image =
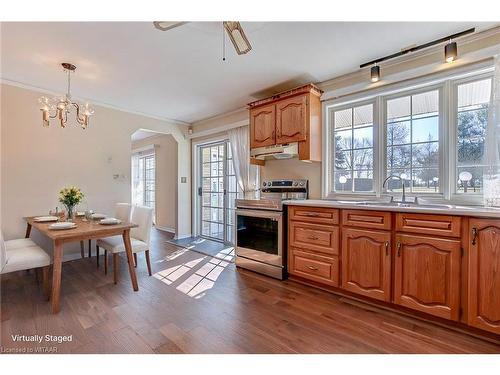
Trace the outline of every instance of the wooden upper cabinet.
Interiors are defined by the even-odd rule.
[[[273,104],[261,107],[250,110],[250,148],[256,148],[274,145],[276,141],[275,125],[276,121],[276,106]]]
[[[385,301],[390,301],[391,283],[391,248],[390,244],[391,236],[391,232],[379,232],[362,229],[343,228],[342,235],[342,288],[352,292]]]
[[[500,220],[474,219],[470,219],[469,226],[471,232],[469,241],[469,264],[468,273],[469,277],[468,300],[468,324],[500,335]]]
[[[308,95],[300,95],[302,96],[293,97],[276,103],[276,144],[283,144],[293,142],[304,141],[307,137],[307,123],[306,116]]]
[[[447,319],[458,320],[460,305],[460,270],[461,246],[460,241],[450,239],[423,237],[414,235],[396,234],[394,292],[394,303]]]

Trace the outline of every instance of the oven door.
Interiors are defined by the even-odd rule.
[[[283,267],[283,258],[282,254],[283,240],[282,236],[283,230],[283,216],[282,212],[260,210],[240,209],[236,209],[236,223],[237,227],[236,234],[236,255],[259,262],[276,266]]]

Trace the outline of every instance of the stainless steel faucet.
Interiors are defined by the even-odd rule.
[[[383,184],[383,188],[385,188],[386,182],[390,179],[398,179],[401,181],[402,187],[402,203],[406,203],[405,184],[405,180],[399,176],[395,175],[390,175],[384,180]]]

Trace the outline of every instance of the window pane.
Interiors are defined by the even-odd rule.
[[[373,171],[371,170],[366,170],[362,171],[355,171],[353,172],[354,180],[354,190],[359,192],[362,191],[373,191]]]
[[[407,97],[403,97],[387,101],[387,121],[392,122],[405,119],[410,116],[410,96],[405,96]]]
[[[352,147],[352,131],[350,130],[342,130],[344,131],[339,131],[335,132],[335,148],[338,150],[351,149]]]
[[[387,191],[392,192],[402,192],[402,181],[398,179],[394,178],[396,179],[389,179],[386,183]],[[410,169],[392,169],[388,171],[388,176],[396,176],[400,177],[404,174],[409,179],[411,174],[410,173]],[[405,179],[405,187],[409,187],[409,181]]]
[[[387,148],[387,163],[388,169],[400,168],[405,167],[409,167],[411,163],[411,146],[396,146]]]
[[[426,92],[412,96],[412,117],[423,117],[430,116],[438,114],[439,98],[439,94],[438,90]]]
[[[334,128],[337,129],[349,127],[353,126],[352,125],[352,110],[353,109],[349,108],[344,110],[339,111],[335,111],[334,116]]]
[[[353,148],[361,148],[372,147],[373,145],[373,127],[369,126],[371,127],[366,127],[362,128],[354,129],[353,134],[354,132]]]
[[[405,121],[399,122],[389,123],[387,127],[387,145],[393,145],[407,144],[411,142],[410,133],[411,125],[411,121]]]
[[[438,192],[439,190],[438,170],[435,168],[415,168],[412,172],[412,192],[422,192],[427,193]]]
[[[412,143],[422,142],[437,141],[439,138],[439,116],[434,116],[436,117],[424,118],[412,121]]]
[[[353,169],[357,170],[364,169],[372,169],[373,167],[373,149],[369,148],[371,149],[354,150],[353,153]]]
[[[363,105],[365,106],[355,107],[354,110],[354,126],[362,126],[371,125],[373,122],[373,104]]]
[[[352,178],[350,172],[335,172],[334,177],[335,191],[341,192],[345,191],[346,192],[351,192],[352,190]]]
[[[457,109],[457,149],[456,192],[460,194],[482,193],[483,175],[484,167],[480,165],[484,162],[484,158],[486,130],[488,118],[488,109],[491,92],[491,78],[464,84],[458,86]]]
[[[351,151],[338,151],[336,152],[335,161],[335,169],[340,170],[347,170],[351,169]]]
[[[413,146],[412,155],[412,161],[414,167],[431,167],[429,166],[437,167],[439,159],[438,148],[438,142],[432,142],[419,144]]]

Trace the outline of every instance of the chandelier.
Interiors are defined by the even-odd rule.
[[[71,85],[71,73],[76,70],[76,66],[69,63],[62,63],[61,65],[67,73],[67,93],[63,96],[58,96],[51,98],[45,96],[39,97],[40,109],[42,112],[43,126],[48,127],[50,124],[50,120],[57,118],[61,127],[65,129],[68,119],[68,115],[73,111],[71,110],[76,109],[76,122],[81,125],[83,129],[86,129],[89,123],[90,116],[94,113],[94,109],[87,103],[83,106],[77,102],[72,102],[70,93]]]

